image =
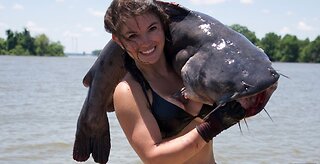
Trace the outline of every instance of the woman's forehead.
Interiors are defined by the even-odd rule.
[[[159,17],[154,14],[149,12],[149,13],[142,14],[137,16],[130,17],[126,19],[125,23],[120,26],[120,30],[122,34],[126,33],[130,31],[134,31],[143,30],[144,28],[148,28],[151,25],[157,23],[155,24],[159,24],[161,23]]]

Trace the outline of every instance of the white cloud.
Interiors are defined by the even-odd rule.
[[[209,4],[217,4],[225,2],[227,0],[190,0],[191,3],[196,4],[202,4],[200,5]]]
[[[285,26],[286,27],[283,27],[280,31],[281,34],[286,34],[291,33],[291,29],[290,28]]]
[[[104,17],[105,13],[105,12],[95,10],[91,8],[89,8],[88,11],[91,15],[98,17]]]
[[[271,11],[267,9],[264,9],[260,11],[265,14],[269,14],[270,12]]]
[[[12,8],[15,10],[23,10],[24,8],[24,6],[20,4],[16,4],[18,3],[14,4]]]
[[[91,32],[95,31],[94,28],[90,27],[84,27],[83,26],[82,31],[87,32]]]
[[[0,4],[0,11],[6,8],[4,7],[6,6],[4,6]]]
[[[302,31],[312,31],[314,28],[311,26],[306,24],[305,22],[301,21],[298,23],[298,27],[297,28]]]
[[[319,21],[320,19],[317,17],[312,18],[313,21]]]
[[[0,28],[3,28],[8,27],[8,24],[4,23],[5,22],[0,22]]]
[[[1,33],[5,34],[4,33],[5,31],[9,29],[9,25],[4,22],[0,22],[0,38],[3,37]]]
[[[64,37],[77,38],[81,36],[81,34],[79,33],[74,32],[67,30],[63,33],[63,35]]]
[[[39,33],[37,34],[43,33],[47,31],[45,28],[40,27],[35,23],[31,21],[28,21],[26,27],[27,29],[34,33]]]
[[[246,4],[252,4],[253,2],[253,0],[240,0],[241,3]]]
[[[287,11],[286,14],[287,16],[291,16],[295,14],[291,11]]]

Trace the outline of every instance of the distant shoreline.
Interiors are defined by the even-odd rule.
[[[0,56],[23,56],[28,57],[28,56],[43,57],[61,57],[76,56],[83,57],[87,56],[91,56],[95,57],[97,55],[94,55],[90,53],[91,54],[83,53],[64,53],[64,55],[63,56],[59,55],[41,55],[43,56],[39,55],[21,55],[5,54],[0,54]]]

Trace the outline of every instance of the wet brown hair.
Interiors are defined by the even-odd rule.
[[[170,39],[168,27],[169,17],[160,6],[157,5],[156,0],[113,0],[111,4],[107,10],[104,19],[104,26],[106,31],[115,35],[118,37],[122,36],[120,32],[121,25],[125,24],[128,19],[137,16],[147,13],[155,14],[159,18],[163,28],[166,38],[166,42],[165,46],[164,51],[166,51]],[[137,67],[134,60],[129,56],[126,51],[124,54],[124,64],[126,69],[127,69],[137,82],[139,82],[142,87],[146,96],[146,90],[150,89],[149,85],[144,78],[141,72]],[[171,62],[168,57],[165,52],[167,62]],[[149,103],[147,95],[146,97]]]
[[[120,36],[120,31],[121,25],[125,24],[129,17],[138,16],[149,12],[150,13],[155,14],[158,18],[159,16],[160,22],[161,22],[165,33],[167,33],[167,30],[168,16],[162,9],[162,8],[158,6],[155,0],[113,0],[111,4],[107,10],[105,14],[104,21],[104,26],[106,31],[110,33],[114,34],[119,37]]]

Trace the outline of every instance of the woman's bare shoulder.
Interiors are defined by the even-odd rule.
[[[118,100],[121,100],[122,102],[126,100],[129,100],[133,98],[133,90],[136,90],[136,86],[135,82],[130,74],[127,74],[122,81],[119,82],[116,87],[113,96],[115,105],[117,105]]]
[[[137,109],[142,109],[144,108],[145,100],[143,96],[143,92],[139,83],[133,79],[133,77],[128,73],[124,78],[116,87],[113,96],[114,105],[116,112],[120,110],[122,111],[125,110],[130,110],[132,113],[132,110]]]
[[[135,81],[133,77],[132,77],[128,72],[123,79],[117,85],[114,92],[114,98],[117,98],[117,96],[124,96],[128,97],[129,96],[133,96],[133,92],[137,92],[139,89],[139,85],[137,81]]]

